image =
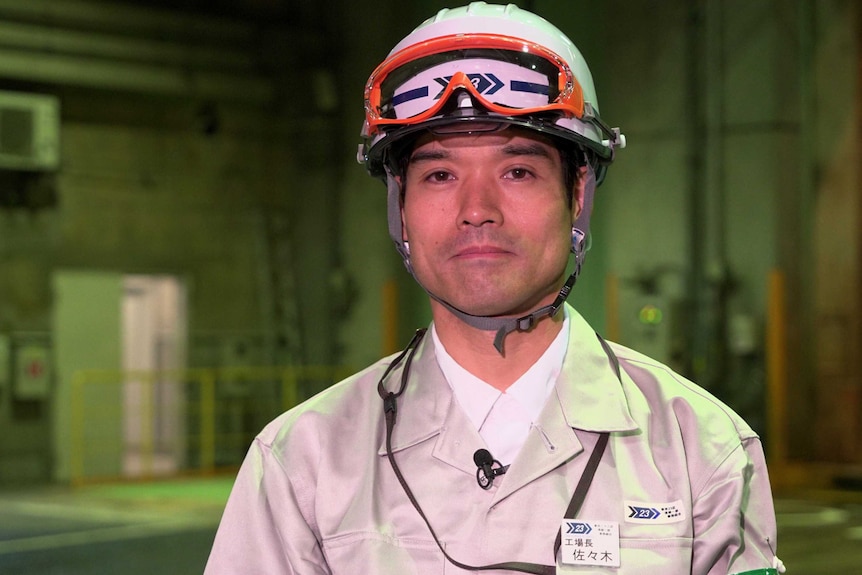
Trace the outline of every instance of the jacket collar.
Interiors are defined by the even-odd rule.
[[[555,390],[561,408],[570,427],[587,431],[600,432],[634,431],[638,428],[630,412],[624,390],[628,375],[623,371],[618,379],[614,366],[614,360],[604,348],[599,337],[579,313],[567,305],[570,323],[569,345]]]
[[[570,321],[569,345],[559,378],[538,422],[539,430],[551,441],[558,440],[569,445],[568,453],[581,451],[580,444],[570,432],[571,428],[595,432],[636,430],[637,426],[630,413],[622,384],[616,375],[612,362],[594,331],[578,312],[567,304]],[[456,403],[452,392],[437,363],[432,339],[427,333],[418,345],[405,392],[398,400],[397,419],[392,438],[393,452],[413,446],[439,434],[454,437],[460,435],[461,440],[441,442],[435,449],[435,455],[447,460],[460,461],[466,455],[466,471],[471,471],[473,450],[482,445],[480,437]],[[398,390],[403,364],[386,379],[385,386],[390,391]],[[378,453],[386,455],[385,435]],[[524,450],[532,444],[529,438]]]
[[[430,334],[426,333],[419,343],[410,369],[410,373],[405,392],[398,398],[396,421],[391,440],[393,453],[412,446],[439,434],[442,430],[445,419],[454,402],[454,397],[437,363],[434,346]],[[405,358],[400,366],[390,374],[384,384],[388,391],[397,391],[407,359]],[[386,455],[385,432],[379,450],[379,454]],[[381,403],[381,424],[383,419]]]

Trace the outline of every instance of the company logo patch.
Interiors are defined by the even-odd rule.
[[[643,502],[625,501],[625,521],[629,523],[656,524],[665,524],[679,522],[686,520],[686,516],[685,509],[681,500],[668,503]]]
[[[567,527],[565,532],[568,534],[581,534],[585,535],[592,532],[592,528],[589,524],[580,522],[565,522]]]
[[[484,74],[478,73],[467,74],[467,77],[476,89],[478,93],[487,96],[492,95],[505,86],[505,83],[493,74],[489,73]],[[451,80],[453,76],[448,76],[441,78],[434,78],[435,81],[443,87],[437,95],[434,99],[439,99]]]

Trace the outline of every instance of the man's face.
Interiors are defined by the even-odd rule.
[[[419,140],[411,153],[404,179],[405,191],[402,213],[404,239],[409,242],[412,265],[419,280],[427,290],[465,312],[485,316],[509,316],[523,314],[553,301],[562,284],[571,246],[571,226],[580,208],[582,193],[576,189],[571,208],[568,203],[559,152],[549,140],[525,131],[509,129],[495,133],[427,136]]]

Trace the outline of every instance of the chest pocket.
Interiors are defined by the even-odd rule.
[[[424,575],[445,574],[445,559],[433,540],[399,539],[388,537],[382,534],[365,532],[341,535],[323,542],[323,552],[333,575],[366,575],[373,574]]]

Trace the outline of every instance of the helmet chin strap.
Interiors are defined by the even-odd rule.
[[[585,184],[583,208],[572,226],[572,251],[575,257],[574,268],[552,304],[539,308],[524,316],[506,318],[502,317],[473,315],[457,308],[428,290],[417,277],[411,263],[409,243],[403,240],[401,212],[401,187],[391,170],[386,167],[388,225],[390,235],[407,269],[425,292],[463,322],[477,329],[488,331],[496,331],[493,347],[503,356],[505,336],[514,331],[525,332],[531,330],[543,317],[554,317],[562,307],[574,286],[581,269],[588,248],[589,224],[596,184],[595,171],[588,165]]]

